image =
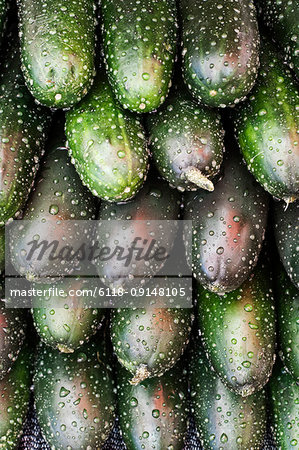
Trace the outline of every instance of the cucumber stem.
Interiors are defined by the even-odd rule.
[[[130,384],[133,385],[137,385],[141,382],[146,379],[150,376],[150,372],[148,370],[146,365],[142,364],[137,368],[137,369],[134,377],[130,380]]]
[[[204,175],[202,173],[198,168],[192,166],[188,166],[184,171],[184,174],[187,179],[194,184],[201,188],[211,192],[214,190],[214,186],[211,180],[210,180]]]

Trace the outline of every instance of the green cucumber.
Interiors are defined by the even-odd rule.
[[[4,227],[0,227],[0,275],[3,270],[4,270],[5,266],[5,229]]]
[[[5,26],[7,10],[9,5],[8,2],[8,0],[0,0],[0,35],[1,39],[3,38],[3,34]]]
[[[185,210],[184,219],[193,221],[193,235],[192,266],[194,277],[209,290],[220,293],[229,292],[239,287],[246,280],[256,264],[264,237],[267,219],[268,205],[268,199],[267,195],[250,174],[238,155],[231,152],[226,157],[224,163],[224,176],[215,186],[214,192],[199,191],[195,193],[189,193],[185,195]],[[189,249],[186,247],[186,253],[190,260]]]
[[[135,2],[128,0],[101,0],[101,12],[104,53],[107,73],[114,93],[124,108],[139,112],[148,112],[156,109],[162,104],[166,97],[170,86],[176,50],[177,30],[177,13],[175,0],[142,0]]]
[[[73,449],[91,449],[100,448],[107,438],[113,426],[115,414],[115,399],[111,368],[108,363],[103,343],[99,346],[91,343],[72,354],[63,354],[46,346],[41,347],[38,355],[34,377],[35,406],[42,433],[51,448],[58,450]]]
[[[0,380],[0,400],[1,404],[0,413],[0,449],[7,450],[13,450],[17,448],[28,408],[29,404],[31,379],[31,365],[32,349],[27,345],[25,345],[13,366],[12,370],[6,376],[4,379]]]
[[[299,5],[298,0],[258,0],[258,4],[260,7],[261,17],[264,25],[266,25],[271,33],[271,35],[277,43],[279,47],[283,50],[285,59],[289,65],[295,72],[297,77],[299,78]]]
[[[299,98],[297,86],[291,75],[277,55],[276,51],[268,42],[264,41],[261,54],[261,70],[256,84],[248,101],[237,110],[235,119],[235,128],[241,151],[249,169],[261,185],[273,196],[289,203],[299,198],[299,156],[298,135],[299,117],[297,111]]]
[[[275,323],[274,304],[269,273],[267,269],[260,264],[249,278],[239,289],[221,296],[206,290],[198,285],[198,296],[197,313],[204,346],[210,361],[216,372],[224,383],[237,394],[247,396],[263,388],[270,376],[275,358]]]
[[[280,354],[284,364],[293,377],[299,381],[299,291],[291,282],[283,267],[280,267],[276,281],[276,302],[277,314],[278,330]]]
[[[260,450],[262,447],[266,431],[266,400],[264,390],[245,398],[229,390],[212,370],[200,346],[197,344],[191,353],[190,374],[191,410],[194,415],[195,421],[203,448],[208,449],[238,450],[253,449]]]
[[[212,178],[218,174],[223,157],[224,146],[223,142],[224,132],[219,114],[209,109],[199,105],[188,96],[176,91],[167,103],[167,107],[148,118],[148,126],[150,137],[150,145],[154,161],[162,177],[166,179],[172,187],[175,187],[181,191],[202,188],[212,192],[214,188]]]
[[[148,153],[143,129],[139,119],[129,113],[122,110],[114,98],[106,78],[97,78],[91,91],[81,102],[66,114],[66,133],[73,162],[83,182],[91,191],[94,195],[108,201],[115,202],[125,201],[135,196],[145,180],[148,168]]]
[[[0,181],[0,226],[11,218],[18,214],[25,204],[37,170],[39,160],[43,152],[45,138],[46,124],[49,120],[49,113],[36,105],[25,85],[20,67],[19,51],[15,42],[11,42],[6,51],[0,77],[0,119],[0,171],[2,175]],[[8,40],[14,41],[13,35],[8,35]]]
[[[12,365],[16,360],[21,349],[25,337],[26,325],[26,315],[24,309],[6,308],[5,302],[2,298],[2,291],[0,286],[0,361],[0,380],[4,378],[11,369]]]
[[[142,450],[163,449],[182,450],[187,427],[188,412],[187,389],[187,381],[186,372],[180,364],[159,378],[154,378],[146,380],[137,386],[130,385],[130,375],[124,368],[119,368],[117,375],[118,381],[118,401],[119,421],[123,439],[128,450]]]
[[[298,448],[299,440],[299,411],[298,407],[299,395],[299,386],[283,366],[278,363],[272,376],[269,383],[269,397],[271,410],[272,425],[274,432],[274,439],[278,448],[282,450],[286,450]]]
[[[112,310],[110,332],[112,342],[114,350],[119,361],[127,370],[131,372],[131,384],[135,385],[147,378],[161,376],[168,370],[174,366],[183,353],[189,341],[193,316],[192,309],[184,308],[177,309],[173,308],[159,308],[149,307],[147,308],[123,308]]]
[[[181,0],[182,34],[183,75],[186,83],[193,96],[211,107],[224,107],[238,103],[248,94],[256,80],[259,64],[259,35],[255,8],[252,0],[224,0],[216,2],[212,0]]]
[[[298,290],[299,288],[299,256],[298,252],[299,240],[299,203],[297,202],[291,204],[286,208],[282,202],[276,202],[273,204],[274,220],[274,232],[276,243],[281,260],[288,275]]]
[[[35,239],[39,244],[44,240],[51,242],[58,240],[61,244],[66,232],[68,236],[67,243],[77,249],[78,242],[81,237],[76,230],[76,220],[82,219],[86,220],[95,218],[97,204],[88,189],[84,187],[70,160],[67,149],[64,145],[63,126],[58,123],[54,123],[53,132],[54,138],[48,142],[48,150],[40,169],[37,181],[32,191],[23,214],[24,224],[20,221],[10,233],[10,246],[11,260],[17,272],[31,280],[36,280],[45,277],[71,274],[74,268],[74,261],[68,261],[63,265],[59,259],[56,263],[46,256],[39,260],[39,251],[35,252],[31,258],[27,259],[30,247],[27,245]],[[65,220],[72,221],[67,227],[63,224]]]
[[[22,65],[24,76],[29,90],[39,103],[52,108],[68,108],[74,105],[87,93],[91,86],[94,74],[95,24],[95,6],[93,0],[78,0],[74,1],[62,0],[48,0],[44,1],[18,0],[20,38]]]

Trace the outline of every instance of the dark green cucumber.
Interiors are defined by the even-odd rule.
[[[279,343],[280,355],[286,367],[293,377],[299,381],[299,290],[292,284],[283,267],[280,267],[276,281],[276,302],[278,327]]]
[[[61,245],[66,232],[68,236],[66,243],[77,249],[80,237],[76,228],[75,220],[83,219],[87,220],[95,218],[97,205],[93,196],[83,185],[70,160],[67,150],[64,146],[64,137],[61,132],[63,128],[57,122],[53,141],[49,141],[47,154],[42,163],[39,175],[23,214],[23,219],[26,220],[25,225],[21,220],[11,232],[10,245],[11,260],[17,272],[31,280],[46,277],[70,274],[74,268],[74,261],[69,261],[64,264],[59,260],[52,261],[46,256],[39,260],[40,251],[36,251],[29,260],[27,257],[31,248],[28,244],[34,240],[39,244],[44,240],[52,242],[58,239]],[[74,220],[68,225],[64,225],[65,220]]]
[[[177,12],[175,0],[142,0],[135,2],[128,0],[101,0],[101,11],[104,53],[107,73],[114,93],[124,108],[139,112],[148,112],[156,109],[162,104],[166,97],[171,84],[171,79],[176,51],[177,29]]]
[[[20,37],[22,63],[22,67],[27,86],[31,93],[41,104],[54,108],[68,108],[74,105],[87,93],[91,86],[94,74],[95,21],[95,6],[93,0],[78,0],[74,1],[62,0],[48,0],[44,1],[18,0]]]
[[[286,450],[298,448],[299,442],[299,410],[298,406],[299,398],[299,386],[296,382],[281,364],[278,363],[275,368],[273,375],[270,380],[269,385],[269,398],[271,407],[272,425],[274,432],[274,437],[277,447],[282,450]]]
[[[261,59],[261,70],[256,84],[248,101],[238,109],[236,116],[235,127],[241,151],[249,169],[258,181],[272,196],[284,200],[288,203],[299,198],[299,150],[297,133],[299,124],[299,118],[297,110],[299,98],[298,89],[290,73],[279,59],[276,51],[268,42],[264,41],[262,46]]]
[[[6,19],[6,15],[8,7],[8,0],[0,0],[0,37],[2,40]]]
[[[0,363],[0,380],[4,378],[7,374],[16,360],[21,349],[25,337],[26,325],[26,315],[24,309],[6,308],[4,299],[2,301],[3,293],[0,286]]]
[[[269,28],[271,35],[284,52],[284,57],[299,79],[299,5],[298,0],[257,0],[260,6],[262,22]]]
[[[285,205],[280,202],[276,202],[273,204],[274,218],[274,233],[279,254],[285,269],[295,286],[299,289],[299,256],[298,252],[299,240],[299,203],[297,202],[290,204],[286,209]]]
[[[212,370],[201,348],[197,345],[193,350],[191,356],[190,372],[191,410],[194,415],[195,421],[203,448],[208,449],[239,450],[250,449],[254,449],[258,450],[262,448],[266,430],[266,400],[264,390],[245,398],[229,390]]]
[[[172,308],[150,308],[126,308],[116,309],[112,311],[111,322],[111,338],[114,350],[120,363],[130,372],[131,384],[137,384],[147,378],[163,375],[168,370],[174,366],[184,351],[189,341],[193,316],[191,309],[185,308],[178,309]]]
[[[19,355],[10,372],[4,379],[0,380],[0,401],[1,405],[0,412],[0,449],[7,450],[13,450],[17,448],[28,408],[30,395],[31,375],[31,370],[32,366],[31,361],[32,353],[32,349],[26,344]]]
[[[227,155],[224,164],[224,176],[215,186],[214,192],[210,193],[203,191],[185,194],[185,212],[184,219],[193,221],[193,238],[192,265],[194,277],[208,289],[220,293],[229,292],[239,287],[248,277],[257,262],[264,236],[267,219],[268,205],[268,199],[267,195],[250,174],[238,155],[232,152]],[[190,250],[186,248],[187,258]]]
[[[223,141],[224,132],[219,115],[214,111],[201,107],[187,95],[177,92],[170,99],[166,108],[154,115],[149,116],[148,121],[151,149],[155,163],[162,177],[166,179],[172,187],[175,187],[181,191],[202,188],[212,192],[214,188],[211,178],[218,174],[223,157],[224,146]]]
[[[65,353],[71,353],[88,341],[97,331],[101,325],[104,315],[104,310],[89,307],[86,296],[82,297],[76,295],[63,297],[56,296],[54,293],[47,297],[34,298],[32,311],[33,319],[36,330],[44,343]],[[94,280],[88,279],[74,279],[62,280],[56,287],[63,290],[67,293],[72,289],[75,293],[81,292],[85,289],[91,289]],[[38,288],[46,288],[52,285],[43,285]]]
[[[46,346],[42,346],[39,352],[34,375],[35,401],[36,412],[43,436],[47,441],[50,447],[58,450],[73,449],[92,449],[101,448],[113,426],[115,413],[115,396],[111,370],[105,352],[103,342],[100,347],[92,343],[71,354],[63,354]]]
[[[183,73],[185,81],[193,96],[209,106],[216,107],[224,107],[235,104],[243,100],[253,86],[256,79],[259,65],[259,35],[255,8],[252,0],[227,0],[219,2],[212,0],[181,0],[183,59]]]
[[[219,296],[206,290],[198,285],[198,298],[197,313],[204,346],[210,361],[216,372],[225,384],[236,393],[244,396],[248,396],[261,389],[267,382],[271,374],[275,356],[275,324],[274,305],[269,272],[260,263],[248,280],[244,282],[240,288],[223,296]]]
[[[108,201],[115,202],[125,201],[133,197],[141,187],[146,177],[148,166],[148,153],[143,129],[139,120],[128,112],[123,112],[114,98],[107,79],[100,77],[95,80],[94,86],[90,92],[79,104],[66,114],[66,133],[73,162],[83,182],[91,191],[94,195]]]
[[[25,85],[21,71],[17,43],[9,43],[1,72],[0,83],[0,108],[2,112],[0,116],[0,171],[1,175],[0,182],[0,226],[17,214],[24,207],[38,167],[38,163],[44,147],[46,123],[49,119],[49,114],[42,108],[36,106],[33,99]],[[7,39],[13,40],[12,34]]]
[[[0,227],[0,273],[4,270],[5,266],[5,229],[4,227]]]
[[[118,406],[120,425],[122,436],[128,450],[150,450],[155,449],[164,450],[168,449],[175,450],[182,450],[187,427],[188,412],[187,389],[187,381],[186,372],[180,364],[159,378],[154,378],[144,381],[137,386],[130,385],[130,374],[122,368],[119,368],[117,375],[118,381]]]

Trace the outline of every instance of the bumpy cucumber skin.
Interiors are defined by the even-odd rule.
[[[266,402],[265,393],[263,390],[245,398],[229,390],[212,370],[201,348],[197,345],[191,353],[190,374],[191,411],[194,415],[195,421],[203,448],[212,449],[234,450],[251,449],[259,450],[262,446],[266,430]]]
[[[36,106],[33,99],[25,85],[21,71],[17,46],[13,43],[7,50],[7,55],[2,70],[2,75],[0,81],[0,110],[2,111],[0,119],[0,171],[2,175],[0,181],[0,226],[16,215],[24,207],[38,167],[39,160],[43,152],[45,139],[46,125],[50,118],[49,113],[43,109]],[[8,39],[14,39],[9,34]]]
[[[264,41],[262,46],[261,59],[261,68],[257,82],[248,101],[238,109],[235,122],[235,127],[241,151],[249,169],[258,181],[272,196],[284,200],[288,203],[299,198],[299,155],[298,136],[299,118],[297,110],[299,98],[298,89],[290,73],[279,59],[275,50],[268,42]]]
[[[20,36],[22,67],[27,86],[31,93],[41,104],[53,108],[69,108],[78,102],[87,93],[91,86],[94,74],[95,22],[95,8],[93,0],[79,0],[75,1],[59,0],[34,1],[30,0],[18,0]]]
[[[276,202],[273,204],[274,220],[274,233],[280,258],[288,275],[298,290],[299,288],[299,256],[298,252],[299,240],[299,206],[298,202],[291,204],[287,207],[281,202]]]
[[[39,352],[34,375],[35,401],[36,412],[43,436],[51,447],[59,450],[63,450],[69,447],[77,449],[101,448],[113,426],[115,414],[115,397],[111,369],[108,363],[103,344],[99,347],[92,343],[87,345],[75,353],[66,355],[43,345]]]
[[[240,156],[231,152],[224,160],[224,176],[215,186],[214,192],[208,192],[201,190],[195,193],[186,193],[185,198],[185,206],[184,219],[193,221],[192,252],[192,268],[194,277],[209,290],[220,293],[229,292],[239,287],[246,280],[256,264],[264,237],[267,219],[268,205],[268,196],[256,182],[243,163]],[[186,247],[186,255],[188,259],[190,249]]]
[[[272,419],[272,426],[274,430],[274,439],[278,448],[282,450],[288,450],[292,448],[298,448],[299,436],[299,412],[298,408],[299,386],[283,366],[278,362],[269,383],[269,392],[270,408]]]
[[[219,296],[206,290],[198,285],[198,296],[197,313],[204,346],[210,361],[216,372],[225,384],[236,393],[243,396],[248,396],[263,388],[270,376],[275,358],[275,326],[274,303],[268,270],[259,265],[249,279],[243,283],[240,288],[223,296]]]
[[[94,195],[111,202],[119,202],[128,200],[136,195],[146,178],[148,167],[148,153],[143,128],[138,118],[133,117],[129,112],[124,112],[113,97],[111,89],[106,78],[97,78],[91,91],[81,102],[66,114],[66,132],[70,154],[83,183],[89,188]]]
[[[166,98],[170,87],[176,49],[177,29],[177,13],[175,0],[152,0],[148,1],[142,0],[138,2],[130,0],[101,0],[101,7],[104,53],[107,73],[114,93],[124,108],[141,113],[149,112],[158,108]]]
[[[0,414],[0,449],[7,450],[15,450],[18,446],[19,439],[21,434],[29,403],[30,393],[31,375],[32,363],[31,359],[32,355],[32,349],[27,345],[25,345],[14,364],[12,370],[9,372],[4,379],[0,380],[0,399],[1,403]]]
[[[0,300],[0,380],[4,378],[11,369],[12,365],[16,360],[21,349],[25,337],[26,325],[26,317],[24,309],[6,308],[4,300]],[[2,298],[2,293],[0,287],[0,298]]]
[[[218,174],[223,158],[224,146],[223,142],[224,132],[219,114],[209,109],[199,105],[188,96],[177,92],[168,100],[166,108],[156,114],[148,117],[148,126],[150,137],[150,146],[154,161],[162,177],[166,179],[170,185],[181,191],[190,190],[196,190],[208,181],[204,180],[198,185],[188,179],[188,171],[196,169],[209,180]]]
[[[5,229],[4,227],[0,227],[0,273],[4,270],[5,266]]]
[[[293,377],[299,381],[299,290],[292,284],[283,267],[280,267],[276,281],[276,292],[275,290],[276,301],[278,329],[280,355],[284,364]]]
[[[222,2],[194,0],[181,0],[183,60],[183,73],[185,81],[192,95],[210,107],[224,107],[235,104],[243,100],[253,86],[256,79],[259,65],[259,35],[255,8],[252,0],[226,0]]]
[[[258,0],[259,8],[263,22],[269,29],[278,46],[282,48],[284,52],[284,57],[291,68],[295,71],[297,78],[299,78],[299,5],[298,0]]]
[[[114,350],[120,363],[135,377],[131,380],[134,384],[138,384],[143,379],[157,376],[161,376],[175,364],[183,353],[189,341],[193,316],[191,309],[183,308],[179,309],[169,308],[120,308],[112,311],[111,322],[111,338]]]
[[[4,28],[5,27],[6,17],[8,2],[7,0],[0,0],[0,37],[2,40]]]
[[[187,389],[187,380],[185,371],[180,364],[159,378],[154,378],[146,380],[137,386],[130,385],[130,374],[124,369],[119,367],[117,375],[118,383],[118,406],[121,432],[128,450],[140,450],[163,449],[182,450],[187,427],[188,412]]]

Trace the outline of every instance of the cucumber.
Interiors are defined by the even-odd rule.
[[[177,30],[177,12],[175,0],[141,0],[135,3],[128,0],[101,0],[101,11],[104,53],[107,73],[114,93],[123,107],[136,112],[148,112],[156,109],[162,104],[166,97],[170,86],[176,50]]]
[[[4,271],[5,265],[5,229],[4,227],[0,227],[0,274]]]
[[[255,8],[252,0],[228,0],[217,2],[213,0],[181,0],[182,32],[182,39],[183,73],[186,84],[194,97],[211,107],[224,107],[238,103],[248,94],[256,80],[259,64],[259,35]]]
[[[74,1],[60,0],[35,1],[29,0],[18,0],[19,24],[22,65],[24,76],[29,90],[39,103],[52,108],[68,108],[74,105],[87,93],[91,86],[94,74],[95,30],[95,6],[93,0],[78,0]]]
[[[278,331],[280,354],[284,364],[293,377],[299,381],[299,290],[292,284],[283,267],[280,267],[276,281],[276,303],[277,313]]]
[[[231,151],[226,157],[224,163],[224,176],[215,186],[214,192],[199,191],[195,193],[186,193],[185,198],[185,208],[184,219],[193,221],[192,264],[193,273],[196,279],[208,289],[214,292],[223,293],[235,290],[246,280],[256,264],[264,237],[267,219],[268,205],[268,199],[267,195],[250,174],[238,155]],[[186,248],[186,253],[190,260],[189,248]]]
[[[195,421],[203,448],[208,449],[238,450],[247,449],[261,449],[264,439],[266,431],[266,401],[264,389],[248,397],[244,398],[228,389],[212,370],[201,348],[197,343],[191,354],[190,373],[191,410],[194,415]]]
[[[272,36],[284,53],[284,58],[292,69],[295,71],[297,78],[299,78],[299,5],[298,0],[258,0],[258,3],[263,24],[267,26]]]
[[[5,26],[7,12],[8,6],[8,1],[6,0],[0,0],[0,38],[3,39],[3,34]]]
[[[187,427],[188,411],[188,392],[186,372],[180,364],[159,378],[154,378],[146,380],[137,386],[130,385],[130,375],[124,368],[119,368],[117,375],[118,381],[118,406],[120,425],[122,436],[128,450],[142,450],[161,449],[182,450]]]
[[[0,416],[0,449],[7,450],[13,450],[17,448],[28,408],[30,395],[32,359],[32,349],[27,345],[25,345],[13,366],[12,370],[0,382],[0,397],[1,401]]]
[[[0,77],[0,108],[2,112],[0,116],[0,173],[2,173],[0,180],[0,226],[11,218],[17,215],[25,205],[38,167],[39,160],[43,152],[46,129],[46,125],[50,118],[49,113],[40,107],[36,106],[33,99],[25,85],[21,71],[18,50],[14,37],[10,33],[8,36],[9,44],[6,50]]]
[[[6,308],[5,302],[2,298],[3,292],[0,287],[0,364],[0,380],[4,378],[11,369],[12,365],[16,360],[21,349],[25,337],[26,325],[26,316],[24,309]]]
[[[272,422],[272,426],[274,430],[274,439],[278,448],[284,450],[298,448],[299,438],[299,413],[298,408],[299,386],[283,366],[278,363],[269,383],[269,393],[270,407]]]
[[[225,384],[236,393],[242,396],[248,396],[263,388],[270,376],[275,358],[275,323],[274,304],[269,273],[267,269],[260,264],[249,278],[239,289],[221,296],[206,290],[198,285],[198,298],[197,313],[204,346],[210,361],[216,372]]]
[[[276,202],[273,204],[274,220],[274,232],[276,243],[281,260],[288,275],[298,290],[299,288],[299,257],[298,253],[299,239],[298,226],[299,208],[299,204],[298,202],[291,204],[286,208],[282,202]]]
[[[91,91],[79,104],[66,113],[66,133],[73,162],[83,182],[92,192],[96,196],[108,201],[115,202],[125,201],[135,196],[145,180],[148,168],[148,153],[143,128],[139,120],[128,112],[122,110],[114,98],[106,78],[97,78]]]
[[[41,243],[44,239],[50,243],[57,239],[61,245],[66,233],[68,237],[66,243],[76,248],[81,237],[76,229],[76,220],[82,219],[86,220],[95,218],[97,204],[88,189],[83,186],[70,160],[67,149],[64,145],[63,126],[58,122],[54,122],[53,131],[54,138],[48,142],[46,155],[41,166],[37,180],[23,214],[24,224],[21,220],[10,233],[10,247],[11,261],[18,273],[25,276],[29,279],[38,281],[39,278],[63,275],[69,275],[74,269],[74,261],[65,261],[64,265],[60,259],[56,261],[46,256],[39,260],[39,251],[36,251],[30,259],[26,258],[31,248],[28,244],[38,237],[37,243]],[[72,221],[65,225],[65,220]]]
[[[131,372],[131,384],[136,385],[145,379],[162,375],[174,366],[183,353],[189,341],[193,317],[192,310],[187,308],[159,308],[150,307],[146,308],[123,308],[112,310],[111,317],[110,333],[114,351],[119,361],[127,370]]]
[[[249,169],[258,181],[272,196],[284,200],[288,203],[294,201],[299,198],[299,151],[297,143],[297,132],[299,124],[299,117],[297,111],[299,98],[298,89],[290,73],[279,59],[275,50],[268,42],[264,41],[261,54],[261,68],[258,80],[247,103],[237,110],[235,118],[235,128],[241,151]]]
[[[42,346],[39,352],[34,375],[35,401],[37,416],[43,435],[50,447],[57,450],[74,449],[100,448],[107,438],[113,426],[115,413],[115,404],[114,385],[111,371],[102,342],[100,347],[92,343],[71,354],[63,354],[46,346]]]
[[[33,302],[32,314],[35,327],[41,339],[44,343],[65,353],[71,353],[90,340],[100,327],[104,317],[104,310],[89,307],[87,296],[81,297],[77,295],[64,297],[60,297],[53,292],[51,296],[45,297],[36,297]],[[75,293],[81,292],[85,289],[91,289],[93,284],[93,280],[76,278],[64,280],[55,285],[57,288],[69,292],[71,288]],[[38,287],[44,289],[52,285],[43,285]]]
[[[199,105],[188,96],[179,91],[174,93],[167,103],[167,107],[157,113],[148,117],[148,126],[150,138],[150,146],[154,161],[162,177],[166,179],[170,185],[181,191],[202,188],[212,192],[214,188],[212,178],[218,174],[223,157],[224,146],[223,141],[224,132],[219,114],[209,109]]]

